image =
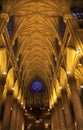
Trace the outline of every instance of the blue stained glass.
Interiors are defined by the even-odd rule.
[[[38,81],[34,81],[32,84],[32,88],[34,91],[38,91],[42,90],[42,85],[43,87],[42,82]]]
[[[11,16],[8,23],[7,22],[7,27],[9,35],[11,38],[13,31],[13,16]]]
[[[77,20],[83,20],[83,9],[82,8],[74,7],[75,8],[71,8],[72,14],[74,16],[75,20],[79,21]]]

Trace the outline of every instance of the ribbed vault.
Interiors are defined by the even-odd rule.
[[[12,41],[11,43],[14,47],[16,38],[18,42],[16,47],[17,49],[16,54],[16,58],[19,65],[19,69],[21,73],[21,78],[23,81],[23,87],[24,87],[26,91],[28,87],[29,89],[29,85],[33,80],[38,78],[43,81],[44,84],[49,87],[52,80],[53,74],[55,70],[56,60],[57,59],[55,49],[56,44],[55,39],[58,38],[59,40],[58,30],[59,22],[59,17],[63,15],[64,15],[63,9],[63,7],[61,11],[62,4],[69,4],[64,1],[55,1],[49,0],[46,2],[42,0],[40,1],[31,1],[27,0],[29,1],[24,1],[14,2],[12,6],[11,4],[9,15],[13,17],[14,28],[13,29]],[[65,6],[67,9],[68,10],[67,6]]]
[[[79,78],[78,74],[80,73],[81,80],[83,77],[81,73],[81,69],[83,69],[82,62],[80,66],[79,61],[80,57],[76,56],[76,50],[74,49],[79,49],[77,45],[76,47],[77,42],[75,45],[75,48],[73,48],[74,45],[71,43],[75,40],[73,39],[70,44],[64,53],[64,47],[62,47],[63,41],[65,42],[67,40],[62,39],[61,32],[61,22],[63,22],[63,18],[65,14],[70,13],[70,7],[72,3],[72,0],[20,0],[13,0],[15,1],[10,0],[6,1],[5,0],[1,3],[3,3],[3,13],[8,13],[10,22],[12,18],[12,22],[13,26],[11,32],[10,41],[10,45],[11,47],[14,51],[15,58],[15,62],[17,63],[18,68],[17,73],[18,71],[20,76],[18,79],[18,84],[20,84],[22,90],[21,91],[25,98],[27,94],[28,94],[30,98],[30,89],[31,83],[35,80],[41,80],[44,85],[44,87],[47,92],[46,93],[46,98],[48,98],[48,95],[51,100],[52,96],[56,97],[56,92],[60,94],[57,94],[57,95],[61,96],[59,88],[60,87],[59,82],[63,87],[66,81],[67,84],[67,76],[65,71],[69,70],[73,70],[74,71],[77,78]],[[62,56],[64,57],[64,61],[62,61],[63,65],[59,67],[60,71],[59,73],[58,69],[59,63],[62,58]],[[12,67],[8,66],[8,70]],[[60,77],[58,77],[58,72]],[[71,54],[71,59],[70,56],[70,52]],[[56,83],[58,87],[59,86],[58,88],[57,86],[56,88]],[[61,53],[61,57],[58,56],[60,56]],[[55,87],[56,91],[55,93]],[[51,91],[54,90],[54,92]],[[83,46],[82,44],[81,47]],[[10,51],[9,49],[8,52]],[[60,50],[60,54],[59,53]]]

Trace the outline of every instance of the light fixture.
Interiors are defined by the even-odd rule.
[[[13,92],[15,89],[13,86],[12,88]]]
[[[79,48],[77,51],[76,49],[76,54],[80,54],[82,52]]]
[[[30,129],[32,125],[33,124],[29,124],[27,128],[28,129]]]
[[[50,111],[50,109],[47,110]]]
[[[83,84],[82,85],[81,83],[80,88],[83,88]]]
[[[71,74],[71,73],[68,69],[67,72],[68,75]]]
[[[49,124],[47,123],[44,124],[46,129],[47,127],[48,129]]]
[[[20,98],[18,95],[17,99],[19,100]]]
[[[18,56],[16,60],[19,61],[19,57]]]
[[[29,109],[32,110],[32,108]]]
[[[7,72],[5,71],[4,70],[3,75],[7,75]]]
[[[10,108],[11,112],[13,109],[14,108]]]
[[[77,122],[75,120],[75,127],[77,127]]]
[[[24,111],[25,110],[25,106],[23,106]]]
[[[55,57],[55,61],[57,61],[57,57]]]
[[[62,86],[60,86],[59,89],[62,90]]]
[[[23,105],[23,102],[21,102],[21,105]]]
[[[25,109],[25,112],[27,112],[27,109]]]

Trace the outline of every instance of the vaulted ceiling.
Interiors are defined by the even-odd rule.
[[[23,0],[13,0],[15,1],[9,0],[4,0],[1,2],[3,6],[3,8],[2,12],[8,14],[10,20],[12,19],[13,26],[11,32],[12,33],[10,37],[8,42],[9,47],[8,49],[6,44],[7,51],[10,59],[9,58],[9,63],[7,68],[9,71],[10,65],[10,60],[13,65],[12,61],[13,61],[16,66],[16,69],[14,65],[14,71],[17,75],[18,80],[24,94],[25,95],[30,92],[30,88],[31,84],[34,80],[41,80],[45,87],[45,90],[48,92],[46,98],[49,96],[49,92],[51,89],[53,79],[56,77],[58,69],[59,57],[59,49],[62,45],[63,44],[63,40],[61,34],[61,30],[60,28],[63,21],[62,18],[66,13],[70,13],[70,7],[71,7],[76,4],[80,6],[82,2],[82,1],[77,0],[74,4],[73,0]],[[7,37],[8,37],[8,33],[6,27],[4,32],[7,34],[2,36]],[[68,56],[67,59],[68,61],[69,54],[71,53],[69,49],[67,49],[68,54],[65,56]],[[74,49],[71,54],[74,55]],[[12,53],[14,55],[12,60]],[[65,66],[70,66],[70,62],[69,64]],[[76,73],[78,73],[78,70],[76,70]],[[62,83],[62,81],[64,79],[60,79]],[[78,64],[77,69],[79,66]]]

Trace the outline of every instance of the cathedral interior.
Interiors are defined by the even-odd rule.
[[[83,130],[83,0],[0,0],[0,130]]]

